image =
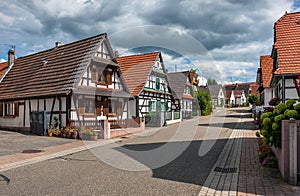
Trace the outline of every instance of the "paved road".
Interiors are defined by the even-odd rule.
[[[208,176],[226,143],[241,114],[241,110],[220,110],[215,112],[213,116],[190,120],[184,122],[180,124],[170,126],[159,129],[146,130],[145,132],[125,137],[120,142],[58,158],[6,171],[0,174],[0,195],[197,195]],[[215,143],[210,150],[204,147],[209,146],[211,143]]]
[[[35,150],[41,149],[52,146],[64,144],[69,143],[75,141],[70,139],[68,140],[54,137],[50,138],[51,137],[40,136],[32,134],[25,132],[17,132],[0,130],[0,156],[8,155],[21,152],[25,150],[32,149],[37,149]]]

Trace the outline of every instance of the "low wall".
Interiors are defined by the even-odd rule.
[[[289,177],[289,120],[282,120],[281,131],[282,129],[281,137],[282,135],[281,142],[282,140],[281,147],[282,148],[278,148],[272,147],[272,150],[276,156],[279,165],[279,169],[283,178],[287,180]],[[297,173],[300,173],[300,127],[298,126],[297,126],[297,155]],[[296,121],[297,125],[299,125],[300,125],[300,120],[298,120]]]

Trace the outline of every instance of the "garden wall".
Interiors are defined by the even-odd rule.
[[[276,156],[279,165],[279,169],[283,178],[287,180],[288,178],[289,180],[289,120],[282,120],[281,131],[282,129],[281,137],[282,135],[281,142],[282,140],[281,148],[278,148],[272,147],[272,150]],[[300,127],[297,125],[300,125],[300,120],[298,120],[296,121],[297,127],[297,173],[300,173]]]

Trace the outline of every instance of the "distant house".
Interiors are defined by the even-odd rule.
[[[266,55],[268,56],[261,56],[260,59],[260,68],[258,68],[257,75],[257,84],[259,85],[259,89],[258,90],[260,93],[260,99],[263,103],[265,106],[269,106],[269,102],[274,96],[274,88],[271,87],[271,82],[273,74],[272,72],[273,70],[273,60],[270,55]]]
[[[225,100],[225,104],[228,106],[240,106],[246,103],[247,99],[249,94],[251,94],[251,87],[250,83],[238,83],[234,84],[225,84],[224,87],[226,92],[225,94],[226,96]]]
[[[271,83],[271,87],[275,89],[274,96],[278,97],[282,102],[284,102],[289,99],[298,99],[300,90],[299,86],[300,64],[300,50],[299,52],[300,44],[300,11],[295,13],[285,13],[280,19],[275,22],[274,27],[274,42],[272,50],[271,56],[273,60],[273,75]],[[298,86],[298,88],[295,87]]]
[[[194,96],[193,93],[192,82],[189,71],[184,71],[186,72],[182,72],[168,73],[167,76],[173,94],[175,98],[179,100],[181,108],[182,118],[184,119],[188,119],[192,118],[192,113]]]
[[[223,107],[225,104],[225,94],[223,90],[222,85],[210,85],[208,86],[211,97],[211,101],[213,106],[216,107]]]
[[[52,121],[54,116],[57,116],[62,125],[73,124],[79,126],[99,127],[99,120],[103,120],[120,121],[133,118],[128,114],[128,101],[132,97],[121,75],[120,66],[116,63],[114,53],[110,45],[107,35],[105,33],[64,45],[57,42],[54,48],[29,55],[14,60],[14,54],[9,54],[8,64],[12,67],[0,84],[0,124],[1,128],[20,130],[29,130],[34,133],[43,134],[38,131],[45,131],[47,125]],[[111,128],[118,127],[112,121]],[[40,121],[44,122],[40,128]]]
[[[179,103],[177,103],[177,107],[173,104],[175,100],[174,100],[166,74],[164,63],[160,52],[152,52],[154,53],[141,54],[119,57],[117,59],[118,64],[119,64],[125,80],[132,95],[133,95],[134,99],[130,101],[129,114],[135,117],[147,117],[146,122],[146,126],[162,126],[166,123],[168,124],[181,121],[182,117],[180,111]]]

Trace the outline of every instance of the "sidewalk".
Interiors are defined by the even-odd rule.
[[[231,195],[229,196],[237,195],[241,196],[268,195],[272,196],[277,195],[286,195],[291,196],[300,195],[300,187],[296,186],[292,186],[282,180],[279,170],[263,167],[259,161],[258,156],[258,139],[255,134],[257,131],[253,123],[253,119],[246,116],[244,116],[235,127],[229,139],[219,157],[207,179],[203,185],[198,195],[204,196]]]
[[[258,159],[258,139],[255,135],[256,130],[245,130],[244,133],[242,145],[242,153],[241,157],[239,178],[238,185],[238,195],[242,196],[255,195],[291,195],[291,196],[300,195],[300,186],[292,186],[282,180],[279,170],[265,167],[262,166]]]

